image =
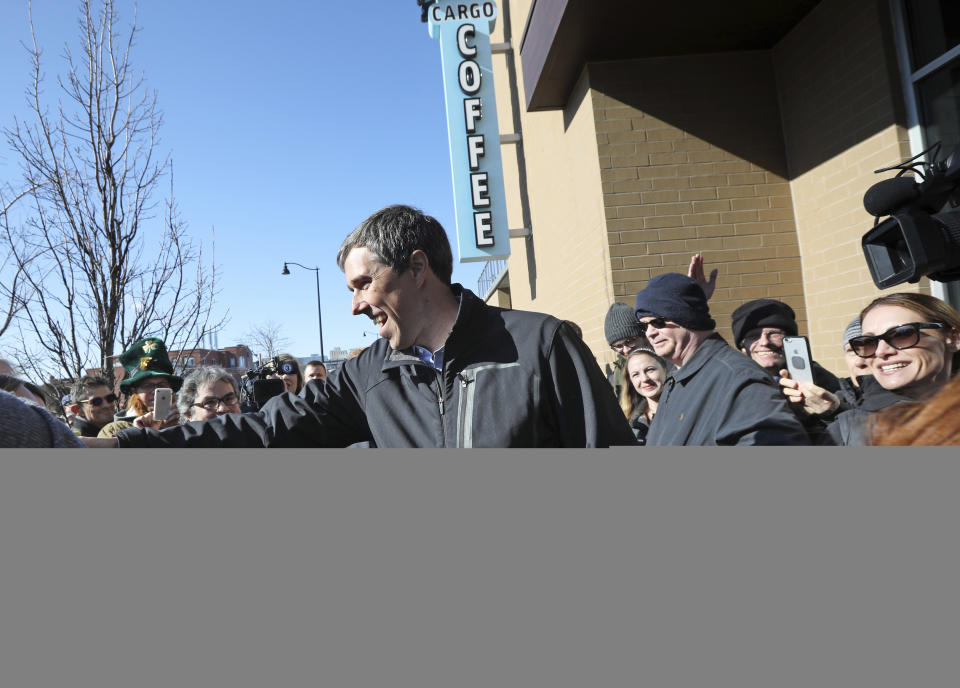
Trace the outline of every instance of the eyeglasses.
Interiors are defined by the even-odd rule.
[[[620,352],[624,348],[632,348],[641,338],[640,336],[637,336],[619,340],[611,345],[611,349],[616,352]]]
[[[649,326],[653,326],[657,330],[664,329],[667,325],[668,321],[663,318],[659,317],[654,317],[646,321],[638,320],[638,322],[643,330],[646,331]]]
[[[917,345],[920,337],[920,329],[947,329],[947,325],[943,323],[909,323],[896,326],[879,335],[865,335],[851,339],[849,343],[854,352],[861,358],[870,358],[875,356],[880,339],[884,341],[893,348],[899,350],[907,349]]]
[[[193,404],[191,405],[203,408],[208,411],[217,411],[221,404],[226,407],[235,405],[238,400],[237,394],[231,393],[220,398],[214,397],[205,398],[202,402]]]
[[[786,333],[782,331],[772,331],[749,335],[744,338],[744,346],[748,349],[761,340],[765,336],[770,343],[776,346],[782,346],[783,340]]]
[[[98,407],[104,403],[112,404],[117,401],[117,396],[111,393],[103,397],[98,396],[88,399],[81,400],[80,404],[81,403],[89,403],[91,406]]]

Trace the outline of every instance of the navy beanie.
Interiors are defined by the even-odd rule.
[[[637,318],[654,316],[666,319],[690,330],[713,330],[717,325],[710,315],[704,291],[694,279],[678,273],[665,273],[652,278],[645,288],[637,294],[635,313]]]
[[[746,334],[752,330],[765,327],[777,327],[784,330],[788,335],[795,336],[799,333],[793,309],[788,304],[773,299],[763,298],[750,301],[743,304],[733,311],[731,318],[734,343],[737,348],[742,348]]]

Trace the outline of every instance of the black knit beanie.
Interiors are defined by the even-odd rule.
[[[717,324],[710,316],[706,297],[700,285],[690,277],[677,273],[665,273],[652,278],[645,288],[637,294],[635,313],[637,319],[642,317],[657,316],[674,322],[688,329],[695,330],[714,330]]]
[[[610,345],[621,340],[635,338],[645,333],[637,321],[633,309],[627,304],[620,302],[615,302],[610,306],[605,319],[605,335]]]
[[[795,313],[789,305],[777,300],[764,298],[746,302],[732,312],[732,328],[734,341],[736,348],[741,349],[746,333],[754,329],[766,327],[777,327],[785,331],[788,335],[795,336],[798,332]]]

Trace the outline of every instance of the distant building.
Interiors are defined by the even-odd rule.
[[[206,365],[217,365],[232,373],[238,379],[256,364],[252,351],[246,345],[240,344],[219,349],[200,348],[188,350],[170,350],[169,355],[175,371],[179,375],[188,375],[191,369]]]
[[[348,357],[350,350],[345,349],[340,347],[335,347],[329,351],[329,360],[340,360],[345,359]]]

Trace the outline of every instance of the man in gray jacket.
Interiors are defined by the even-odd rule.
[[[710,316],[704,291],[694,279],[677,273],[666,273],[653,278],[637,296],[635,313],[656,353],[679,368],[667,378],[657,411],[647,437],[647,445],[809,445],[808,436],[773,381],[763,368],[731,347],[715,331],[716,323]]]
[[[309,381],[300,396],[287,393],[273,398],[256,414],[231,414],[160,431],[129,429],[117,435],[120,446],[180,447],[239,446],[262,447],[341,447],[368,441],[379,447],[600,447],[636,444],[636,440],[589,348],[568,326],[553,316],[490,307],[468,290],[451,282],[452,255],[445,231],[435,219],[407,206],[390,206],[372,215],[345,239],[336,258],[352,294],[352,314],[367,316],[379,329],[380,339],[324,381]]]

